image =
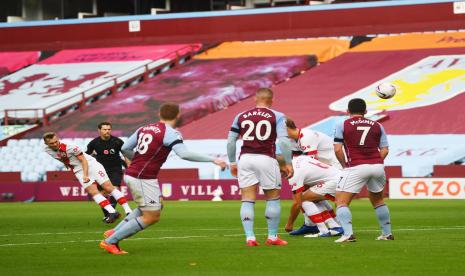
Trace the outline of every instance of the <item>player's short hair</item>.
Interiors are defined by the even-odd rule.
[[[256,97],[268,99],[272,99],[273,97],[273,91],[271,89],[267,88],[259,88],[256,93]]]
[[[176,119],[176,118],[180,112],[180,109],[179,104],[171,102],[167,102],[167,103],[162,104],[159,109],[160,118],[163,120],[172,120]]]
[[[110,129],[112,127],[111,123],[106,121],[102,122],[98,124],[98,129],[99,129],[103,128],[101,127],[105,125],[106,126],[110,126]]]
[[[294,121],[291,118],[287,117],[286,118],[286,122],[285,122],[287,127],[290,129],[295,129],[297,128]]]
[[[366,103],[363,99],[359,98],[353,98],[355,99],[351,99],[348,104],[348,110],[350,114],[361,114],[361,115],[365,114],[366,110]]]
[[[54,132],[47,132],[45,133],[44,133],[42,137],[45,143],[46,141],[47,143],[47,140],[53,139],[56,135],[56,133]]]

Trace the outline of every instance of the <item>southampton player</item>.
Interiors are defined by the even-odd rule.
[[[109,230],[104,233],[106,239],[100,243],[100,247],[113,254],[124,254],[128,253],[119,248],[119,242],[129,237],[159,221],[162,208],[162,198],[158,181],[157,176],[161,167],[164,163],[172,149],[179,157],[185,160],[200,162],[211,162],[223,168],[226,168],[226,163],[219,159],[215,159],[208,156],[190,152],[183,143],[182,135],[174,128],[180,116],[180,109],[178,104],[172,103],[166,103],[160,106],[159,113],[160,121],[139,128],[128,140],[123,146],[122,150],[124,155],[132,160],[130,165],[125,174],[124,178],[138,206],[132,213],[113,229]]]
[[[285,229],[288,232],[292,230],[295,220],[302,208],[306,216],[318,227],[319,233],[313,237],[328,237],[342,234],[342,228],[336,221],[334,212],[331,206],[326,200],[334,200],[334,196],[336,191],[336,184],[339,177],[340,170],[317,160],[310,156],[303,155],[293,158],[292,162],[294,171],[294,176],[288,180],[293,193],[294,200]],[[278,157],[281,169],[283,169],[284,162]]]
[[[289,138],[291,138],[294,156],[297,156],[302,154],[313,157],[323,163],[328,164],[338,169],[342,168],[337,159],[334,153],[333,140],[332,138],[325,134],[311,129],[303,129],[297,128],[293,120],[287,117],[286,124]],[[289,235],[300,235],[319,232],[318,228],[305,216],[305,223],[300,228],[290,232]],[[292,208],[297,208],[293,204]]]
[[[242,202],[240,215],[245,233],[247,246],[258,246],[253,229],[254,219],[254,207],[258,185],[263,188],[266,200],[265,216],[268,224],[268,238],[264,244],[268,245],[287,245],[286,241],[281,240],[278,236],[281,209],[280,204],[281,175],[278,163],[275,157],[275,142],[279,137],[279,145],[286,162],[284,170],[287,177],[292,177],[293,172],[292,168],[290,144],[287,134],[284,114],[270,109],[273,102],[273,92],[266,88],[261,88],[255,93],[256,107],[238,114],[235,118],[228,136],[227,151],[232,174],[238,177],[238,181],[241,192]],[[238,163],[236,165],[236,141],[241,135],[243,142]]]
[[[354,196],[361,191],[362,187],[366,185],[368,190],[371,203],[375,210],[382,232],[382,234],[376,240],[394,240],[391,230],[390,213],[383,199],[383,192],[386,180],[383,162],[389,151],[387,137],[383,127],[380,123],[371,120],[364,117],[366,113],[366,104],[363,99],[356,98],[349,100],[348,107],[348,111],[350,118],[336,125],[334,141],[335,153],[339,161],[344,168],[337,185],[336,192],[337,218],[341,223],[344,230],[344,235],[334,242],[352,242],[356,240],[353,234],[352,223],[352,217],[349,206]],[[347,163],[344,153],[343,146],[347,155]]]
[[[335,155],[334,150],[333,139],[327,135],[321,132],[310,129],[303,129],[297,128],[293,120],[289,118],[286,119],[286,123],[289,139],[290,137],[294,143],[295,141],[295,147],[305,155],[310,156],[317,159],[321,162],[332,166],[336,168],[342,168]]]
[[[117,201],[124,209],[126,213],[130,213],[131,209],[124,195],[112,185],[103,166],[99,163],[91,156],[83,152],[78,146],[62,143],[54,132],[48,132],[43,135],[43,139],[46,145],[45,150],[50,156],[65,164],[67,168],[72,170],[77,179],[85,190],[94,200],[98,204],[108,212],[105,222],[107,223],[111,223],[118,219],[120,215],[110,204],[108,200],[99,192],[96,184],[100,185],[106,193],[114,197]]]

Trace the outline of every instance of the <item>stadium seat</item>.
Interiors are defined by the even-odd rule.
[[[17,145],[20,146],[24,146],[28,144],[29,142],[29,140],[27,139],[21,139],[20,141],[19,139]]]
[[[14,139],[10,139],[9,141],[8,139],[7,146],[9,146],[9,147],[17,144],[18,142],[18,140]]]
[[[29,145],[32,146],[37,147],[35,146],[40,146],[42,144],[42,140],[37,138],[33,138],[35,139],[30,139],[29,141]]]

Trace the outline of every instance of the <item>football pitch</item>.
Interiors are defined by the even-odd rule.
[[[157,224],[121,243],[121,247],[130,253],[126,255],[110,255],[97,247],[103,232],[110,227],[100,221],[102,215],[97,206],[91,202],[29,203],[0,203],[0,275],[240,275],[447,275],[465,275],[465,266],[463,259],[465,252],[465,205],[463,201],[388,200],[396,241],[374,241],[379,232],[375,215],[367,200],[355,200],[352,207],[354,228],[357,239],[356,243],[334,244],[335,238],[316,238],[290,237],[286,232],[280,235],[289,242],[289,246],[265,246],[266,223],[264,217],[264,201],[258,201],[256,205],[255,226],[259,247],[246,247],[239,215],[240,201],[210,202],[184,202],[166,201],[161,221]],[[282,201],[281,229],[283,230],[291,201]],[[300,226],[303,217],[299,217],[296,227]]]

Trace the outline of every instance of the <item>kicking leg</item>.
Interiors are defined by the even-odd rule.
[[[116,212],[116,210],[111,206],[109,201],[99,192],[97,188],[97,185],[94,181],[94,183],[85,188],[85,190],[93,199],[96,203],[100,205],[100,207],[104,209],[109,213],[111,214]]]
[[[120,191],[112,185],[110,181],[107,181],[102,184],[103,189],[110,195],[123,207],[126,214],[128,214],[132,211],[128,203],[127,204],[127,200],[121,191]]]

